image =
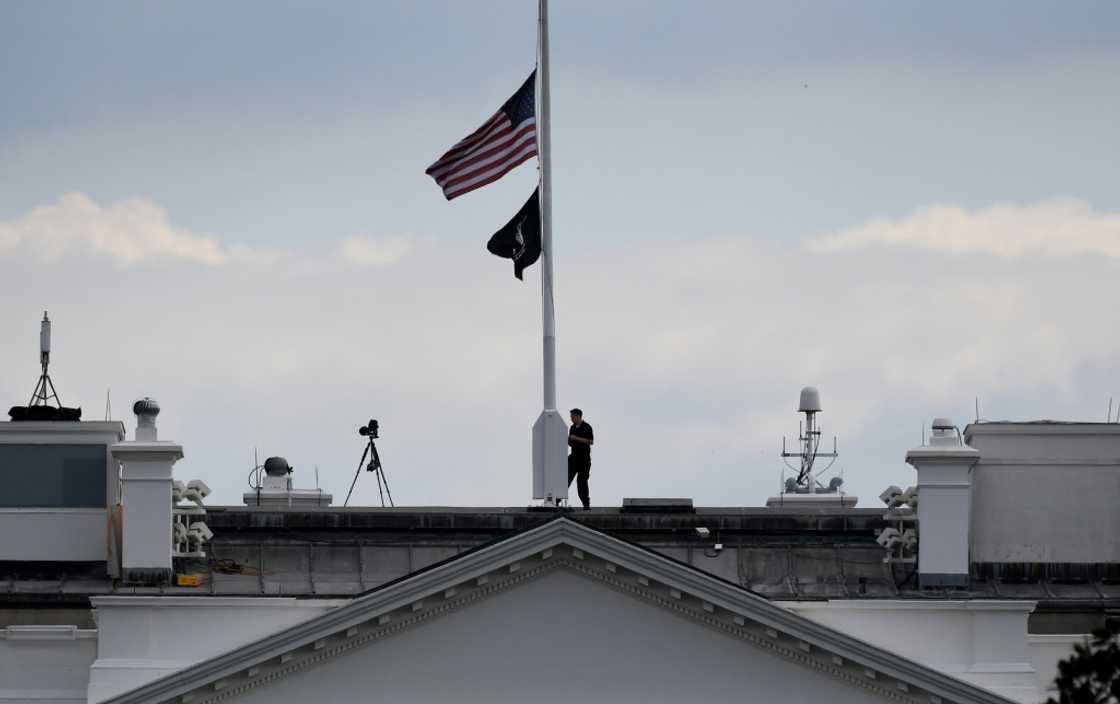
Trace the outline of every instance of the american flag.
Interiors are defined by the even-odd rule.
[[[535,69],[515,94],[505,102],[499,110],[479,128],[456,144],[425,171],[440,187],[448,200],[496,181],[517,166],[537,154],[535,106],[535,84],[536,74]]]

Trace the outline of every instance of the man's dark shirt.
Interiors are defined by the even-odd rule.
[[[575,457],[590,461],[591,446],[586,444],[569,439],[568,443],[572,450],[571,455]],[[593,432],[592,427],[588,422],[583,422],[578,426],[574,425],[570,427],[569,434],[578,437],[593,441]]]

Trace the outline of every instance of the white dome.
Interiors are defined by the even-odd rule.
[[[807,386],[801,390],[800,395],[799,412],[818,412],[822,411],[819,392],[815,387]]]

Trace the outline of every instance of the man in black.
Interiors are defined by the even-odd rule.
[[[578,476],[577,488],[579,496],[585,510],[590,508],[589,488],[588,483],[591,464],[591,446],[594,442],[593,430],[590,424],[583,421],[583,411],[578,408],[574,408],[569,412],[572,423],[569,432],[568,443],[571,449],[568,459],[568,484],[570,488],[572,480]]]

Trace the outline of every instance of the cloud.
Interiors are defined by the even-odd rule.
[[[172,226],[164,209],[146,198],[130,198],[103,207],[82,193],[67,193],[54,203],[36,208],[22,216],[0,223],[0,254],[26,252],[43,261],[53,262],[65,256],[88,254],[106,258],[121,266],[128,266],[147,261],[177,260],[209,265],[223,264],[230,255],[214,238],[196,234]]]
[[[282,267],[310,272],[334,268],[341,263],[350,268],[385,267],[398,263],[412,252],[415,246],[414,238],[399,236],[382,237],[352,236],[309,252],[275,247],[256,247],[222,243],[215,237],[197,234],[171,224],[166,210],[149,199],[140,197],[128,199],[102,206],[83,193],[67,193],[54,203],[38,207],[21,216],[0,223],[0,257],[27,257],[44,262],[56,262],[67,257],[80,259],[84,257],[107,260],[118,267],[129,267],[162,262],[177,262],[213,267],[234,264],[243,267],[269,270]]]
[[[919,208],[901,218],[879,218],[860,225],[817,236],[806,243],[806,249],[813,252],[829,252],[872,247],[887,247],[929,250],[957,254],[987,254],[1003,257],[1070,257],[1080,255],[1097,255],[1120,259],[1120,213],[1096,212],[1088,202],[1071,198],[1059,198],[1026,205],[1003,204],[972,210],[953,205],[932,205]]]
[[[352,236],[340,241],[337,250],[337,255],[348,264],[355,266],[363,266],[382,267],[391,265],[400,261],[410,254],[414,245],[413,241],[406,237],[396,237],[374,238],[366,236]]]

